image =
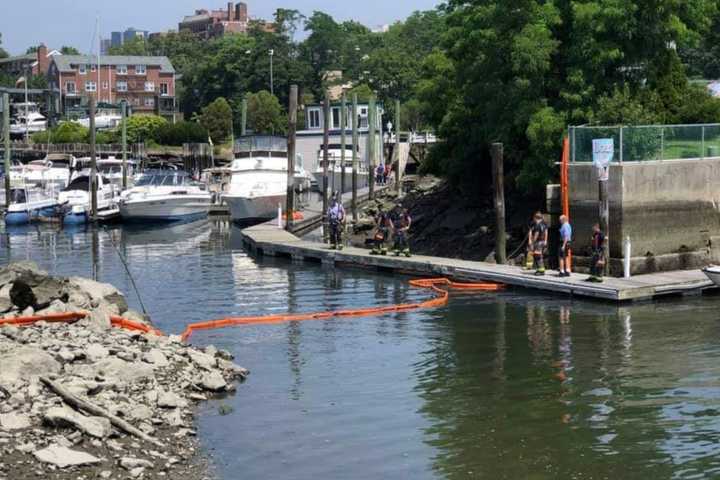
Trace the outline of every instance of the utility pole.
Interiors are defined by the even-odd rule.
[[[493,184],[496,219],[495,252],[496,262],[501,265],[506,263],[506,238],[504,188],[503,143],[493,143],[491,147]]]
[[[270,84],[271,94],[274,95],[274,89],[273,68],[273,62],[274,50],[270,48],[269,52],[270,60]]]
[[[347,117],[346,93],[343,91],[341,99],[341,112],[340,116],[341,140],[341,152],[340,156],[341,168],[340,195],[344,194],[346,190],[345,174],[346,154],[346,139]]]
[[[599,190],[599,222],[601,231],[605,234],[605,240],[603,249],[603,253],[605,261],[604,270],[604,274],[607,275],[609,271],[609,265],[610,261],[609,254],[609,211],[608,188],[608,181],[600,176],[598,184]],[[609,165],[605,168],[609,169]]]
[[[353,92],[352,105],[352,181],[352,198],[351,205],[354,223],[358,223],[357,194],[357,190],[358,184],[357,180],[358,168],[358,119],[357,115],[358,107],[358,101],[357,94]]]
[[[91,220],[95,222],[97,214],[97,175],[96,152],[96,141],[95,118],[95,98],[91,96],[89,102],[89,116],[90,138],[90,145],[91,153],[90,157],[91,161],[90,174],[91,200]]]
[[[127,165],[127,104],[126,100],[121,100],[122,132],[121,136],[122,146],[122,169],[123,173],[122,182],[122,186],[123,190],[128,188],[126,187],[128,186],[127,179],[128,170]]]
[[[368,189],[369,187],[368,196],[370,200],[374,199],[375,181],[375,167],[376,169],[375,160],[375,124],[376,108],[375,97],[374,94],[370,96],[368,112],[368,158],[369,168]]]
[[[400,139],[400,131],[401,133],[400,124],[401,119],[400,112],[400,101],[397,99],[395,107],[395,120],[396,124],[395,129],[396,135],[395,148],[397,161],[397,165],[395,173],[396,189],[398,200],[402,194],[402,187],[401,178],[402,174],[401,167],[401,161],[400,148],[401,144]]]
[[[289,128],[287,140],[287,152],[288,156],[287,167],[286,213],[286,230],[292,231],[293,223],[293,216],[295,207],[294,197],[296,145],[297,112],[298,96],[298,85],[291,85],[290,90],[288,113],[289,121]]]
[[[242,101],[241,114],[241,135],[244,136],[246,135],[247,117],[247,95],[246,93],[243,97]]]
[[[330,111],[329,94],[326,90],[323,106],[323,171],[322,200],[323,239],[326,243],[328,240],[328,226],[327,222],[328,198],[328,185],[329,149],[329,125]]]
[[[5,200],[6,210],[10,205],[11,192],[10,179],[11,158],[10,141],[10,102],[8,93],[3,93],[3,123],[4,145],[4,163],[5,177],[4,181],[5,193]]]

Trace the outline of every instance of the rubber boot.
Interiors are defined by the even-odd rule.
[[[383,247],[382,247],[380,251],[380,254],[384,256],[387,255],[388,251],[387,248]]]
[[[534,261],[534,257],[532,253],[528,252],[526,256],[525,269],[526,270],[531,270],[533,269]]]
[[[370,254],[373,255],[378,255],[380,253],[378,249],[374,247],[374,248],[371,249]]]
[[[405,248],[407,249],[404,249],[403,253],[407,258],[411,257],[411,253],[409,248]]]

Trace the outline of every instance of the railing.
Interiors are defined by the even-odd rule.
[[[28,151],[48,153],[82,154],[89,153],[91,149],[89,144],[50,144],[15,142],[11,142],[11,151]],[[96,144],[96,154],[106,154],[122,152],[122,144]],[[127,149],[131,155],[143,155],[145,151],[145,147],[143,143],[137,144],[128,144]],[[5,148],[0,142],[0,152]]]
[[[631,126],[574,126],[569,128],[570,148],[570,162],[593,162],[593,140],[612,138],[614,142],[613,162],[632,162],[689,159],[720,158],[720,124],[698,124],[694,125],[653,125]]]
[[[427,144],[436,143],[439,141],[434,133],[428,132],[421,133],[409,132],[400,132],[400,141],[404,143],[408,142],[414,144]],[[395,134],[393,134],[385,138],[388,143],[395,143],[396,139]]]

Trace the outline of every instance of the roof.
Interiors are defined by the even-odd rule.
[[[175,70],[167,56],[135,56],[113,55],[100,56],[100,65],[160,65],[162,73],[174,73]],[[98,60],[96,56],[79,55],[64,55],[52,57],[60,72],[73,71],[72,65],[87,64],[96,64]]]
[[[21,60],[30,61],[37,60],[37,55],[34,53],[30,53],[32,54],[27,54],[8,57],[6,58],[0,59],[0,64],[12,62]]]

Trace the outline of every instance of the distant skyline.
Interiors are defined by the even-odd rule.
[[[114,2],[99,2],[95,0],[31,0],[23,2],[12,2],[10,8],[6,5],[0,18],[0,32],[2,36],[2,47],[12,55],[23,54],[28,47],[44,43],[51,48],[59,48],[65,45],[75,47],[86,53],[97,48],[93,43],[96,18],[100,16],[100,29],[102,38],[109,38],[111,31],[120,31],[130,27],[152,32],[176,29],[180,19],[200,8],[216,9],[225,8],[228,1],[212,0],[122,0]],[[402,20],[414,11],[431,9],[440,4],[442,0],[365,0],[361,2],[344,0],[248,0],[249,16],[270,20],[277,8],[293,8],[308,16],[316,9],[332,15],[338,21],[355,20],[372,28]]]

